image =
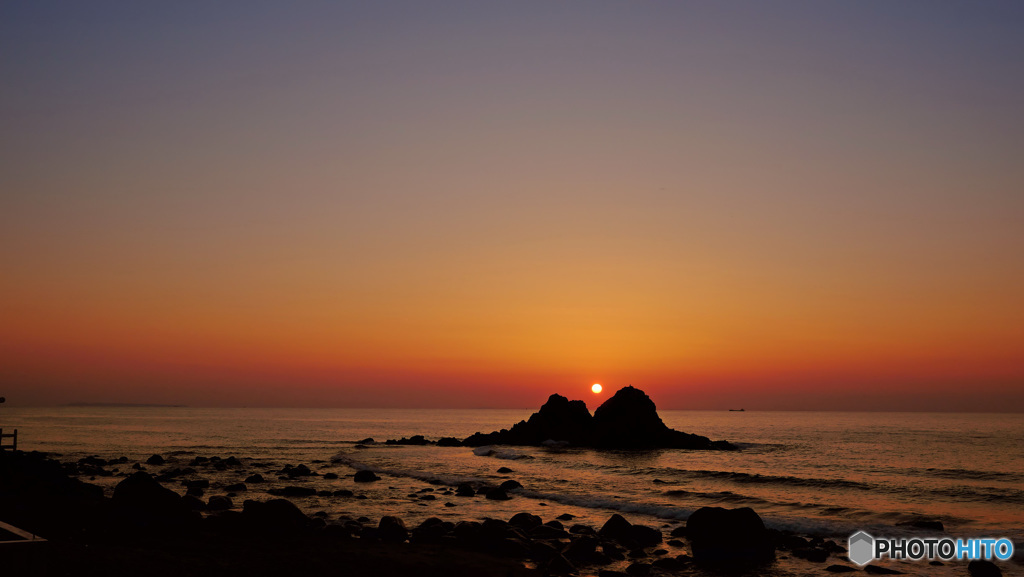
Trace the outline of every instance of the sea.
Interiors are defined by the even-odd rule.
[[[168,460],[164,467],[146,466],[151,472],[188,465],[194,457],[235,456],[245,466],[221,471],[203,467],[196,474],[211,481],[207,496],[258,471],[271,481],[235,497],[236,507],[246,498],[267,499],[266,488],[300,484],[323,490],[351,489],[356,497],[305,497],[292,499],[308,513],[327,518],[399,516],[411,527],[432,516],[451,520],[507,518],[524,510],[548,521],[568,512],[573,521],[599,528],[613,513],[666,531],[683,524],[691,512],[703,506],[752,507],[769,527],[832,539],[844,546],[849,535],[861,529],[877,537],[946,536],[955,538],[1008,537],[1018,550],[1013,560],[1000,563],[1005,575],[1024,574],[1020,549],[1024,542],[1024,418],[1019,414],[844,412],[660,411],[661,418],[672,428],[736,443],[738,451],[645,450],[614,451],[564,447],[453,447],[386,445],[384,440],[421,435],[432,440],[506,428],[530,416],[533,410],[303,409],[150,407],[71,407],[25,408],[0,406],[0,425],[6,433],[17,427],[19,449],[44,451],[68,462],[92,455],[107,459],[125,456],[130,462],[115,468],[119,476],[131,472],[130,465],[158,453]],[[508,501],[455,497],[451,491],[461,482],[496,485],[513,478],[524,486]],[[901,561],[887,565],[911,575],[967,575],[963,561],[934,566],[924,561]],[[763,575],[821,575],[821,567],[779,556],[780,560]],[[280,481],[276,472],[286,465],[305,464],[322,476]],[[383,479],[372,483],[354,483],[355,470],[373,470]],[[111,491],[121,476],[85,478]],[[922,520],[942,522],[944,533],[912,526]],[[845,557],[833,557],[828,563],[845,564]],[[334,472],[338,479],[326,479],[321,475]]]

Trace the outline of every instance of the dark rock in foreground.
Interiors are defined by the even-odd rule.
[[[526,421],[519,422],[511,428],[486,434],[476,433],[461,442],[467,446],[481,446],[494,444],[517,445],[541,445],[548,441],[563,442],[578,446],[618,449],[649,449],[660,448],[732,450],[737,447],[725,441],[712,441],[706,437],[674,430],[667,427],[659,417],[654,403],[642,390],[629,386],[618,391],[591,415],[583,401],[571,401],[558,394],[551,395],[546,403]]]
[[[703,507],[694,512],[687,520],[686,531],[694,558],[697,562],[715,564],[744,563],[762,563],[772,560],[776,552],[768,532],[758,514],[748,507],[736,509],[726,509],[718,507]]]
[[[968,571],[971,577],[1001,577],[1002,573],[999,567],[995,564],[989,561],[981,560],[973,560],[968,565]]]

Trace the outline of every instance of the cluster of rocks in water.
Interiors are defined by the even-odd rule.
[[[489,445],[520,445],[524,446],[563,445],[604,449],[647,449],[736,450],[736,446],[726,441],[713,441],[706,437],[674,430],[666,426],[657,413],[655,403],[641,390],[628,385],[618,391],[591,414],[582,400],[571,401],[562,395],[553,394],[542,407],[527,420],[521,421],[510,428],[488,433],[478,432],[462,440],[452,437],[441,438],[437,442],[428,440],[422,435],[384,441],[388,445],[426,445],[479,447]],[[375,439],[369,438],[358,442],[362,446],[373,444]]]

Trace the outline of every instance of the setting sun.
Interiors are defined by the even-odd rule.
[[[602,385],[594,383],[596,384],[592,385],[591,389],[593,393],[597,394],[601,393],[603,388]]]

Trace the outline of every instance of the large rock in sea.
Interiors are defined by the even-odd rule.
[[[491,444],[526,445],[538,445],[548,440],[564,441],[579,445],[587,445],[592,433],[592,417],[583,400],[570,401],[564,396],[553,394],[543,406],[526,421],[521,421],[508,430],[503,430],[486,434],[477,433],[462,441],[465,446],[481,446]]]
[[[548,441],[563,442],[573,445],[600,448],[633,449],[671,448],[688,449],[735,449],[735,446],[725,441],[713,441],[703,436],[676,431],[667,427],[659,417],[654,403],[642,390],[629,386],[618,391],[591,415],[583,401],[571,401],[558,394],[551,395],[546,403],[526,421],[519,422],[511,428],[484,434],[479,432],[462,441],[465,446],[481,446],[494,444],[515,445],[541,445]]]
[[[654,402],[642,390],[628,386],[619,390],[609,399],[595,410],[593,418],[593,433],[589,445],[601,448],[671,448],[694,449],[730,449],[735,447],[725,441],[713,442],[706,437],[674,430],[665,425],[658,414]]]
[[[727,509],[719,507],[703,507],[694,512],[687,520],[686,531],[695,561],[703,563],[720,564],[750,564],[767,562],[774,558],[775,550],[769,534],[758,514],[750,508]]]

